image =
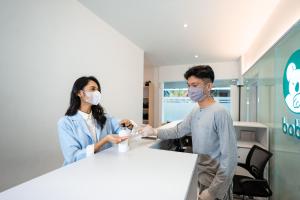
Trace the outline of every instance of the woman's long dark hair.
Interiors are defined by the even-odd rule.
[[[80,97],[78,95],[79,92],[87,85],[89,81],[94,81],[97,85],[100,92],[101,92],[100,84],[96,78],[92,76],[86,77],[85,76],[77,79],[74,84],[72,89],[70,99],[70,103],[69,107],[64,115],[71,116],[75,115],[80,107],[81,103]],[[92,107],[91,108],[93,117],[95,118],[97,122],[101,127],[102,130],[106,122],[106,119],[104,109],[100,104],[97,105],[92,105]]]

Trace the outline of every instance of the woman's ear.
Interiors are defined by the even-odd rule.
[[[84,93],[81,89],[77,94],[78,97],[81,98],[84,96]]]

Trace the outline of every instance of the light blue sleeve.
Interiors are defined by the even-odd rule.
[[[121,128],[120,124],[119,122],[121,121],[113,117],[108,116],[108,118],[107,116],[108,120],[110,120],[112,128],[112,132],[113,130],[112,134],[118,134],[120,132]]]
[[[77,138],[75,137],[70,123],[66,118],[62,118],[58,123],[58,127],[59,139],[61,148],[64,158],[64,165],[66,165],[74,162],[84,158],[86,157],[86,149],[81,147],[81,145]]]

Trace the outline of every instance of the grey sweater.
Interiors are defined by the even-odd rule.
[[[231,117],[227,110],[223,106],[218,103],[215,103],[205,108],[201,108],[197,105],[185,119],[175,127],[167,129],[158,129],[158,139],[172,139],[179,138],[191,133],[193,144],[193,152],[199,155],[197,164],[198,180],[199,184],[207,186],[210,193],[215,198],[222,199],[229,188],[232,180],[237,163],[237,146],[236,137]]]

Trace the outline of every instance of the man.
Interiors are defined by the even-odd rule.
[[[211,91],[214,80],[214,73],[211,67],[207,65],[201,65],[190,68],[184,75],[188,85],[188,97],[198,104],[181,123],[175,127],[167,129],[155,129],[148,125],[142,131],[144,136],[156,135],[160,139],[169,139],[180,138],[190,133],[192,134],[193,148],[193,152],[198,154],[197,169],[198,174],[199,200],[213,200],[217,199],[228,200],[232,200],[232,180],[237,162],[237,151],[236,138],[231,117],[227,110],[217,102],[214,99],[211,95]]]

